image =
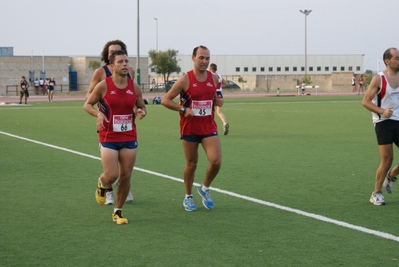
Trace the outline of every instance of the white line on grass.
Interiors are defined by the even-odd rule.
[[[224,106],[237,105],[267,105],[296,104],[327,104],[346,103],[359,103],[359,101],[357,100],[344,100],[340,101],[332,100],[328,100],[324,101],[301,101],[289,102],[291,101],[283,102],[237,102],[231,103],[233,102],[228,103],[226,100],[226,103],[223,103]]]
[[[320,215],[315,214],[284,206],[254,198],[232,192],[217,188],[212,187],[212,190],[223,194],[242,199],[252,202],[271,207],[286,211],[325,222],[331,223],[340,226],[355,230],[387,239],[399,242],[399,237],[391,234],[362,227],[351,224],[341,221],[333,219]],[[1,134],[33,143],[68,152],[82,156],[98,160],[101,160],[101,158],[84,153],[57,146],[23,137],[0,131],[0,135]],[[183,181],[182,179],[167,175],[144,169],[135,167],[133,168],[138,171],[165,178],[182,183]],[[199,186],[200,184],[194,183],[195,186]]]

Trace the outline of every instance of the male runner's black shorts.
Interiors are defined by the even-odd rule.
[[[378,145],[385,145],[395,143],[396,146],[399,146],[399,121],[393,120],[385,120],[375,124],[375,131],[377,138]]]

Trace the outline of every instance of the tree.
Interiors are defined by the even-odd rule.
[[[248,81],[244,80],[241,76],[238,78],[238,82],[241,83],[242,89],[243,91],[244,87],[243,84],[247,82]]]
[[[151,59],[151,63],[149,67],[155,67],[155,73],[163,75],[164,79],[165,89],[166,91],[170,90],[168,80],[171,73],[179,73],[182,69],[178,66],[178,62],[176,58],[178,51],[169,49],[166,51],[161,51],[151,50],[148,52]]]
[[[101,65],[102,64],[98,61],[89,61],[88,66],[89,69],[94,70],[100,67]]]
[[[373,75],[372,76],[372,71],[370,70],[365,70],[367,71],[363,74],[364,80],[364,89],[367,90],[368,86],[370,83],[372,79]]]
[[[311,77],[309,76],[305,76],[302,78],[302,82],[303,82],[307,85],[308,85],[312,84]]]

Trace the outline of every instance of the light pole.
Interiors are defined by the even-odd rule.
[[[300,10],[301,13],[305,15],[305,76],[307,76],[307,17],[310,13],[313,10]]]
[[[153,19],[156,21],[156,50],[158,53],[158,19],[156,18]]]
[[[139,13],[139,0],[137,0],[137,50],[136,65],[136,69],[137,83],[139,86],[141,82],[140,67],[140,36],[139,32],[140,26],[139,27],[140,22]]]

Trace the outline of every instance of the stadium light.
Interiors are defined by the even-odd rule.
[[[137,79],[136,81],[138,85],[141,85],[140,65],[140,35],[139,31],[140,27],[139,8],[139,0],[137,0],[137,49],[136,66],[136,73]]]
[[[158,19],[156,18],[153,19],[156,21],[156,50],[158,53]]]
[[[301,13],[305,15],[305,76],[307,76],[307,17],[310,13],[313,10],[300,10]]]

